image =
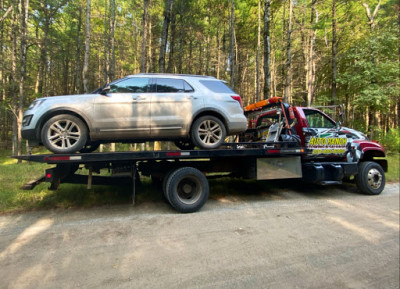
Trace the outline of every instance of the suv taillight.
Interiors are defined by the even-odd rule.
[[[240,96],[238,95],[234,95],[230,97],[234,98],[233,99],[239,102],[241,107],[243,108],[243,104]]]

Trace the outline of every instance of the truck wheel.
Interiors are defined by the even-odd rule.
[[[174,171],[168,176],[165,187],[165,196],[173,208],[182,213],[189,213],[197,211],[204,205],[208,198],[209,194],[209,187],[207,179],[202,172],[197,169],[190,167],[183,167]]]
[[[67,154],[74,153],[82,149],[85,145],[87,141],[87,128],[81,119],[72,115],[62,114],[64,115],[57,115],[49,119],[45,124],[42,129],[41,134],[42,141],[45,147],[54,153],[60,154],[62,153]]]
[[[167,184],[170,177],[173,172],[174,174],[175,170],[173,169],[169,171],[164,175],[163,179],[162,184],[163,195],[164,197],[168,202],[169,203],[170,203],[167,192]]]
[[[380,194],[383,190],[385,186],[385,176],[383,168],[377,163],[373,162],[361,162],[358,167],[358,174],[355,178],[356,184],[358,188],[362,193],[370,195],[376,195]]]
[[[213,116],[202,116],[196,120],[193,124],[191,134],[193,143],[198,147],[202,149],[215,149],[222,145],[225,139],[226,135],[226,129],[222,121],[217,118]]]

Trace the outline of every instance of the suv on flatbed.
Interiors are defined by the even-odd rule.
[[[96,149],[100,143],[117,142],[141,142],[149,140],[173,140],[178,147],[185,149],[191,149],[195,146],[205,149],[213,149],[219,147],[224,141],[226,136],[236,134],[245,131],[247,127],[247,121],[243,111],[241,97],[221,81],[213,77],[189,75],[159,74],[135,74],[112,82],[88,94],[39,98],[32,103],[24,114],[22,129],[22,136],[29,141],[30,146],[42,144],[53,153],[89,152]]]

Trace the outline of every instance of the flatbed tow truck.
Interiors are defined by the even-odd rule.
[[[50,154],[13,156],[15,158],[27,161],[54,164],[53,168],[47,169],[44,175],[24,185],[23,189],[32,189],[41,182],[50,182],[49,190],[56,190],[61,183],[87,184],[89,189],[93,185],[130,185],[132,189],[132,201],[135,202],[136,182],[141,176],[149,176],[155,181],[162,183],[163,194],[172,207],[183,214],[198,211],[207,201],[209,194],[208,178],[227,177],[262,180],[287,179],[300,179],[306,182],[324,185],[339,184],[352,178],[362,193],[372,195],[381,194],[385,185],[385,177],[384,173],[387,169],[387,161],[378,157],[385,157],[384,149],[379,144],[360,138],[359,132],[344,128],[317,109],[293,107],[277,99],[271,99],[244,108],[249,121],[249,129],[239,137],[239,142],[226,143],[218,149],[210,150],[174,150],[65,154]],[[312,121],[322,121],[322,128],[311,126]],[[111,172],[110,176],[96,175],[105,169]],[[88,174],[81,174],[81,169],[86,169]]]

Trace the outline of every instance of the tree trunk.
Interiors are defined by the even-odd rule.
[[[105,10],[104,15],[104,22],[103,41],[104,41],[103,48],[103,81],[104,85],[108,83],[109,83],[109,43],[110,43],[108,35],[109,34],[109,30],[108,11],[109,4],[108,0],[105,0],[104,6]]]
[[[336,92],[337,86],[336,82],[337,80],[337,38],[336,15],[336,0],[332,0],[332,44],[331,42],[332,47],[331,52],[332,50],[332,64],[331,62],[332,69],[331,90],[331,105],[336,104],[337,100],[336,98],[337,98]]]
[[[81,36],[82,18],[82,12],[83,8],[82,5],[79,5],[79,15],[77,31],[76,50],[76,60],[75,79],[76,77],[75,85],[75,89],[77,94],[81,93],[80,92],[81,86],[81,60],[80,56],[81,52],[81,39],[80,34]]]
[[[43,38],[40,44],[40,61],[38,75],[37,82],[35,88],[35,93],[38,94],[43,95],[44,78],[46,65],[47,61],[47,38],[49,33],[50,23],[49,24],[50,19],[46,19],[44,22],[43,34]]]
[[[257,29],[257,39],[256,58],[255,81],[255,97],[254,102],[258,102],[260,99],[260,64],[261,44],[261,0],[258,0],[258,10],[257,8],[258,19],[257,24],[258,22]]]
[[[168,65],[167,69],[166,70],[167,73],[176,73],[175,64],[175,55],[174,57],[175,52],[175,48],[176,30],[176,15],[171,14],[171,28],[170,45],[169,43],[170,51]]]
[[[86,22],[85,43],[85,48],[84,61],[82,75],[84,92],[87,93],[89,92],[89,84],[88,73],[89,67],[90,47],[90,24],[91,4],[91,0],[87,0],[86,18]]]
[[[20,69],[19,92],[19,103],[17,113],[18,135],[17,139],[18,139],[17,151],[18,155],[22,155],[22,142],[21,131],[23,115],[23,108],[25,95],[24,88],[24,84],[26,73],[26,67],[27,45],[27,33],[29,2],[29,0],[24,0],[21,4],[20,24],[21,28],[20,37],[21,37],[20,44]],[[20,163],[23,161],[19,160],[18,162]]]
[[[116,13],[115,0],[111,0],[111,14],[110,33],[110,46],[111,44],[110,51],[111,55],[110,58],[109,81],[115,80],[115,33],[116,17]]]
[[[4,84],[5,83],[4,70],[5,66],[4,61],[5,63],[4,56],[4,45],[0,45],[0,102],[4,102],[6,93],[5,91]],[[0,21],[0,43],[4,43],[4,26],[3,21]],[[4,4],[2,0],[0,3],[0,9],[2,12],[4,8]],[[0,116],[0,120],[4,123],[1,117]],[[13,7],[12,5],[9,7]],[[11,8],[10,11],[11,13]]]
[[[16,84],[17,82],[17,34],[18,30],[17,15],[17,9],[14,9],[12,14],[11,25],[11,91],[10,95],[12,95],[12,111],[13,115],[12,130],[12,147],[13,155],[18,155],[18,121],[17,117],[18,101],[18,96]],[[18,0],[14,0],[14,6],[17,6]]]
[[[208,14],[207,16],[208,20],[208,24],[206,46],[206,61],[205,70],[205,74],[208,75],[210,74],[210,68],[211,50],[211,46],[210,41],[211,43],[211,36],[210,38],[211,32],[211,28],[212,24],[211,19],[211,15]]]
[[[147,40],[148,12],[148,11],[150,0],[144,0],[144,5],[143,20],[143,24],[142,28],[143,32],[141,52],[141,65],[140,72],[143,73],[147,72],[147,51],[146,46]]]
[[[270,66],[271,61],[270,56],[271,58],[271,54],[270,31],[270,22],[271,14],[270,10],[271,0],[265,0],[264,19],[264,86],[263,91],[264,95],[264,99],[267,99],[271,97],[271,64]]]
[[[310,36],[309,42],[307,60],[307,78],[306,82],[307,86],[307,106],[311,106],[314,97],[315,75],[315,46],[316,36],[317,30],[314,28],[311,33],[311,38]],[[314,26],[314,20],[316,25],[319,21],[318,12],[315,7],[317,0],[313,0],[312,3],[311,13],[310,26]]]
[[[221,52],[220,37],[219,33],[220,29],[220,19],[218,22],[216,34],[217,52],[217,56],[216,73],[218,80],[220,76],[220,70]]]
[[[371,129],[370,136],[372,140],[375,136],[375,132],[378,128],[378,123],[376,115],[377,113],[377,109],[374,103],[369,108],[369,114],[368,118],[367,127],[369,129]],[[364,8],[365,7],[368,20],[369,20],[368,24],[370,25],[370,32],[372,33],[374,32],[375,24],[375,19],[380,8],[381,2],[381,0],[379,0],[379,1],[372,15],[369,7],[367,3],[363,3]],[[376,58],[374,58],[374,65],[376,62]],[[375,51],[371,51],[372,54]]]
[[[287,33],[286,49],[287,53],[286,68],[286,78],[284,94],[284,99],[285,101],[290,103],[292,100],[291,91],[292,81],[292,77],[291,48],[291,37],[292,29],[293,7],[293,1],[289,0],[289,15]]]
[[[160,48],[159,65],[159,72],[164,74],[165,70],[165,58],[167,43],[168,37],[168,33],[169,25],[171,21],[171,15],[172,7],[174,0],[165,0],[164,20],[161,35],[161,44]]]
[[[183,73],[183,69],[184,47],[184,43],[183,39],[184,39],[183,33],[183,29],[182,28],[178,28],[179,32],[179,48],[178,65],[178,73],[182,74]],[[182,15],[179,15],[180,20],[182,23]]]
[[[230,85],[234,90],[235,84],[235,41],[234,16],[234,10],[235,5],[234,0],[231,0],[230,27]]]

